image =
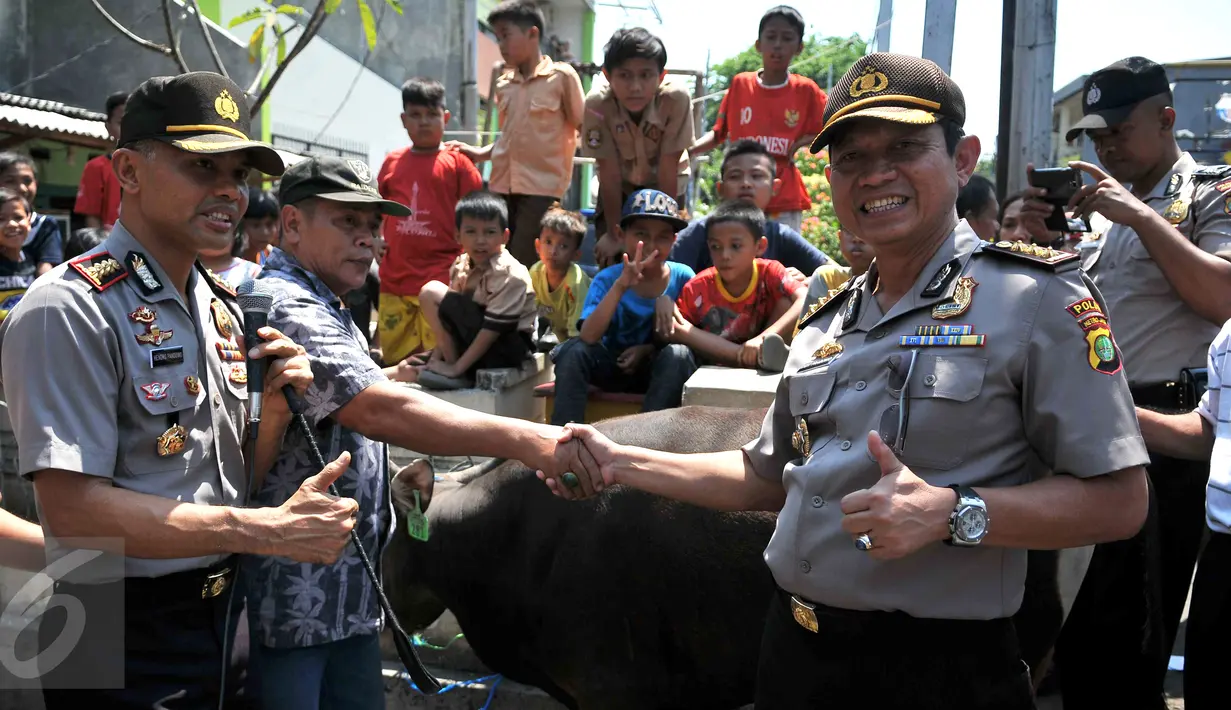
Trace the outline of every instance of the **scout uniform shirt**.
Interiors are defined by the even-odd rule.
[[[1021,606],[1027,551],[986,545],[966,549],[935,542],[900,560],[878,561],[856,548],[850,534],[841,529],[843,496],[875,485],[882,473],[866,447],[867,433],[877,430],[906,466],[933,486],[1017,486],[1053,472],[1088,478],[1149,462],[1109,326],[1074,257],[1039,248],[1038,258],[982,242],[964,220],[938,249],[913,286],[885,315],[876,301],[877,265],[805,315],[760,437],[744,448],[758,476],[783,483],[787,497],[765,556],[779,587],[810,600],[843,609],[900,611],[922,618],[985,619],[1009,617]]]
[[[1178,296],[1135,232],[1125,225],[1116,224],[1109,230],[1098,249],[1089,251],[1084,266],[1104,297],[1123,349],[1125,371],[1132,385],[1141,385],[1177,381],[1181,368],[1205,366],[1207,348],[1221,327],[1201,317]],[[1231,169],[1199,168],[1188,153],[1184,153],[1170,171],[1143,200],[1202,250],[1223,258],[1231,258]]]
[[[582,124],[583,91],[579,77],[570,65],[543,56],[530,78],[524,77],[516,67],[510,67],[496,80],[495,91],[501,134],[491,153],[490,190],[500,194],[550,196],[559,199],[567,192],[573,172],[573,159],[577,144],[577,129]]]
[[[19,455],[19,474],[27,477],[41,469],[59,469],[110,479],[116,487],[185,502],[207,505],[235,505],[243,502],[247,471],[242,454],[247,380],[242,341],[242,316],[228,287],[212,279],[199,264],[190,274],[186,302],[164,272],[120,222],[100,246],[39,278],[0,327],[0,364]],[[126,577],[152,577],[209,566],[227,557],[223,554],[189,559],[125,559]],[[48,563],[71,551],[48,542]]]
[[[485,310],[482,328],[500,332],[533,332],[537,309],[534,290],[528,270],[505,249],[501,250],[481,265],[473,264],[468,254],[461,254],[451,267],[450,280],[452,290],[470,295],[474,302]]]
[[[690,164],[687,150],[694,142],[691,99],[686,89],[671,82],[664,82],[644,110],[639,123],[634,121],[625,109],[619,105],[609,85],[591,93],[586,97],[582,136],[582,155],[599,160],[617,159],[621,165],[622,190],[626,195],[656,183],[660,154],[682,152],[679,161],[678,184],[674,186],[657,185],[660,190],[674,197],[685,194],[690,176]]]

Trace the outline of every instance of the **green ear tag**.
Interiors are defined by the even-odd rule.
[[[409,535],[413,538],[420,541],[427,541],[429,538],[429,522],[422,511],[419,490],[413,492],[415,503],[413,509],[407,511],[406,518],[406,522]]]

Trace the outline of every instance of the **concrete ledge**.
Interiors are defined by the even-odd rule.
[[[772,404],[782,373],[768,373],[757,370],[707,366],[698,369],[684,386],[682,402],[684,406],[708,406],[747,409],[767,408]]]

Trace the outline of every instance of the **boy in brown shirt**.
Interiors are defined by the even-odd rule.
[[[534,290],[528,270],[504,249],[509,237],[507,208],[499,196],[480,190],[460,199],[456,208],[457,237],[464,251],[451,266],[449,286],[437,281],[428,282],[419,293],[420,307],[435,336],[436,348],[419,369],[417,380],[422,386],[433,389],[459,389],[473,386],[474,373],[480,369],[518,367],[533,349],[532,334],[537,313]]]
[[[616,31],[606,45],[603,69],[608,85],[591,92],[585,99],[582,154],[596,159],[599,182],[599,201],[596,217],[596,258],[600,267],[617,263],[623,247],[621,236],[608,226],[607,215],[615,215],[618,222],[622,206],[630,195],[642,188],[657,189],[673,197],[682,206],[690,175],[690,165],[687,151],[695,139],[690,95],[682,85],[663,81],[666,76],[667,53],[661,40],[641,27]]]
[[[579,77],[571,66],[542,55],[538,47],[546,25],[542,13],[535,5],[525,0],[513,0],[499,4],[486,19],[495,33],[506,68],[495,84],[494,90],[499,116],[500,137],[493,144],[480,148],[457,142],[447,144],[478,163],[490,159],[492,163],[488,186],[506,200],[512,232],[509,247],[511,254],[527,268],[538,260],[534,243],[543,216],[554,203],[562,200],[571,182],[578,130],[582,123],[583,91]]]

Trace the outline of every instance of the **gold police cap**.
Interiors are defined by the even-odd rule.
[[[127,101],[117,146],[122,148],[143,140],[158,140],[188,152],[207,154],[247,151],[253,167],[271,176],[281,176],[285,169],[284,161],[270,145],[250,139],[251,117],[245,94],[239,86],[220,74],[201,71],[172,76],[151,77],[136,88]]]
[[[917,125],[931,125],[943,118],[953,119],[959,126],[964,125],[965,115],[964,97],[959,87],[936,63],[917,57],[891,53],[873,53],[860,58],[843,76],[829,95],[824,116],[823,129],[811,145],[811,152],[816,153],[829,144],[835,127],[854,118],[872,118]]]

